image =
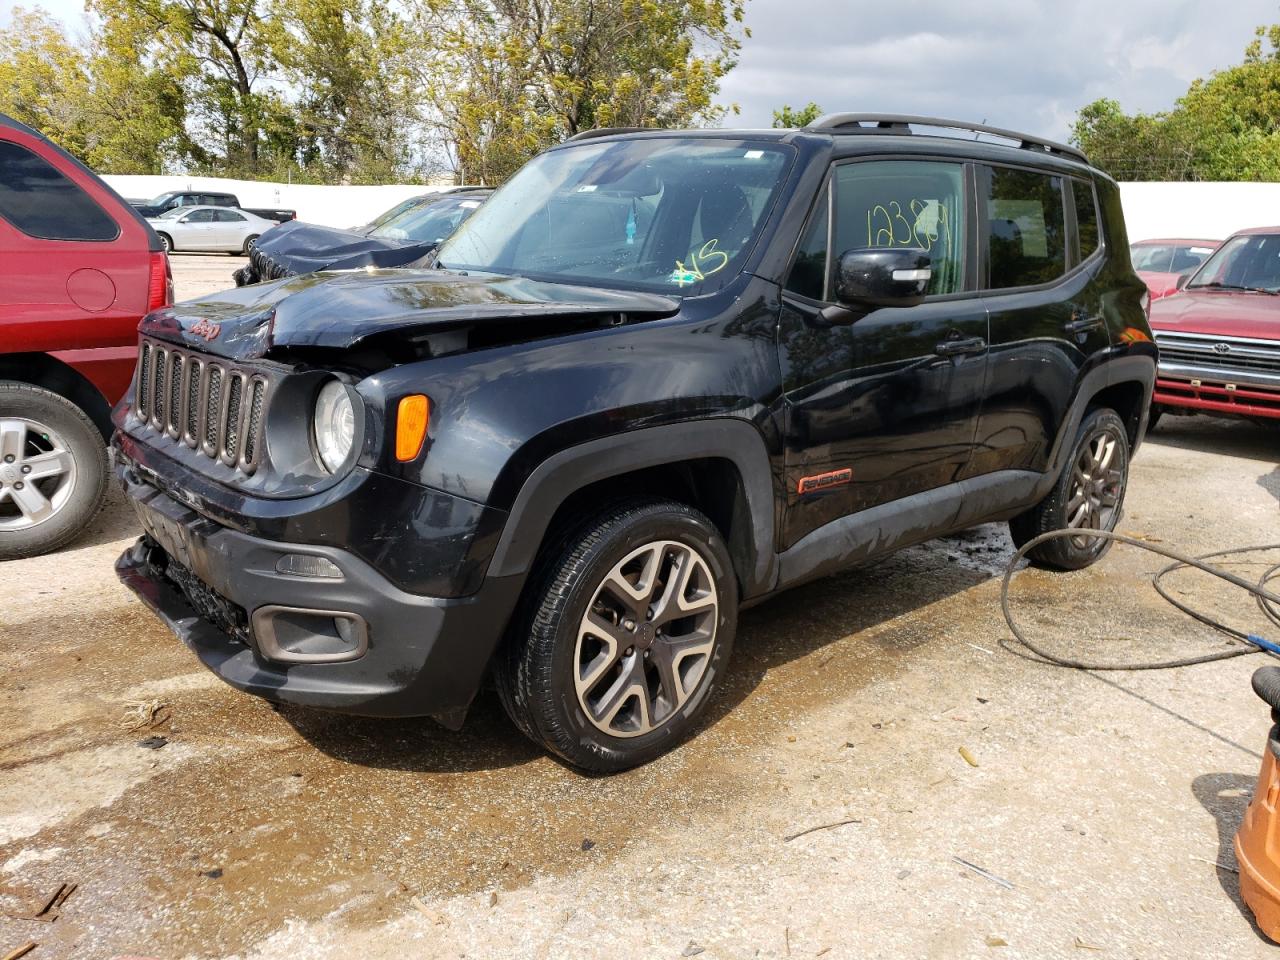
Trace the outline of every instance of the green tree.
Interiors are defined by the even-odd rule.
[[[153,38],[148,25],[135,19],[112,18],[100,23],[93,37],[87,63],[91,88],[82,108],[88,131],[84,158],[91,167],[107,173],[160,174],[168,167],[181,163],[192,154],[194,148],[185,128],[186,104],[181,79],[169,71],[149,64],[147,53]]]
[[[540,148],[596,126],[673,127],[718,122],[726,110],[713,103],[721,79],[734,66],[746,29],[743,25],[745,0],[422,0],[420,15],[438,42],[440,55],[428,64],[433,74],[423,78],[461,170],[468,179],[500,182]]]
[[[1121,180],[1251,180],[1280,181],[1280,25],[1257,28],[1255,39],[1246,49],[1244,62],[1194,82],[1169,113],[1128,115],[1115,100],[1098,100],[1084,107],[1077,116],[1072,138],[1095,163]]]
[[[282,95],[269,89],[263,78],[276,64],[264,21],[264,0],[89,0],[90,9],[106,23],[127,23],[126,30],[150,29],[156,46],[152,65],[182,84],[187,105],[195,166],[231,175],[257,176],[270,172],[277,158],[265,156],[281,114]]]
[[[276,0],[273,41],[285,80],[299,91],[296,121],[303,167],[319,168],[328,178],[380,183],[420,167],[419,132],[423,124],[413,62],[426,54],[399,10],[376,0]]]
[[[803,128],[813,123],[822,115],[822,109],[815,103],[810,101],[804,108],[794,109],[788,104],[773,112],[772,127],[783,129]]]
[[[40,10],[29,11],[18,7],[12,11],[8,28],[0,31],[0,111],[34,128],[74,152],[84,154],[87,136],[83,105],[89,89],[86,57],[66,36],[59,22]]]

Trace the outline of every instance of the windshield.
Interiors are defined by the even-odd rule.
[[[1186,273],[1201,265],[1213,251],[1211,246],[1195,245],[1137,244],[1130,247],[1134,270],[1162,273]]]
[[[154,219],[174,219],[182,215],[191,209],[187,207],[174,207],[156,216]]]
[[[147,201],[147,206],[160,206],[164,204],[173,196],[173,192],[165,192]]]
[[[407,210],[422,203],[424,199],[420,196],[407,199],[398,203],[362,227],[366,234],[371,234],[377,228],[403,213]]]
[[[1187,289],[1204,288],[1231,289],[1273,293],[1280,290],[1280,234],[1237,236],[1228,241],[1207,260],[1187,285]]]
[[[778,192],[793,151],[785,145],[727,140],[665,138],[586,143],[544,153],[529,162],[442,245],[438,266],[528,276],[534,278],[694,295],[717,289],[738,273]]]
[[[369,231],[369,236],[437,243],[445,239],[476,209],[481,205],[481,201],[474,198],[458,198],[416,205]]]

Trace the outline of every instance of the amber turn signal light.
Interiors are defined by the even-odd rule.
[[[397,460],[401,462],[413,461],[421,453],[429,422],[429,400],[425,395],[407,395],[399,401],[397,412],[395,449]]]

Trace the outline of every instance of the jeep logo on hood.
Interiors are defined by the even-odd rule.
[[[206,342],[210,342],[217,338],[221,331],[221,324],[211,322],[206,319],[202,319],[189,328],[188,332],[194,336],[202,337]]]

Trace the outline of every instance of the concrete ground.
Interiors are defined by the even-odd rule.
[[[31,959],[136,956],[163,958],[684,958],[1260,958],[1274,955],[1238,897],[1232,843],[1264,749],[1268,712],[1248,688],[1260,655],[1160,673],[1082,673],[1036,663],[1011,644],[998,607],[999,573],[1013,550],[1002,526],[983,527],[796,590],[744,614],[728,678],[695,739],[650,766],[611,778],[585,778],[542,755],[509,725],[493,695],[482,694],[461,734],[421,721],[372,721],[271,706],[222,686],[114,579],[109,565],[138,531],[117,495],[74,548],[0,567],[0,915],[76,882],[55,923],[0,918],[0,953],[36,940]],[[1280,540],[1280,431],[1242,422],[1168,418],[1137,456],[1122,530],[1195,553]],[[1068,575],[1025,570],[1014,581],[1018,608],[1041,641],[1079,656],[1138,660],[1225,648],[1223,639],[1173,611],[1148,585],[1159,558],[1119,548],[1093,569]],[[1189,599],[1267,635],[1256,607],[1198,577],[1179,574],[1170,584]],[[179,295],[190,295],[201,273],[227,276],[237,260],[177,257]],[[154,726],[137,721],[158,706]]]

